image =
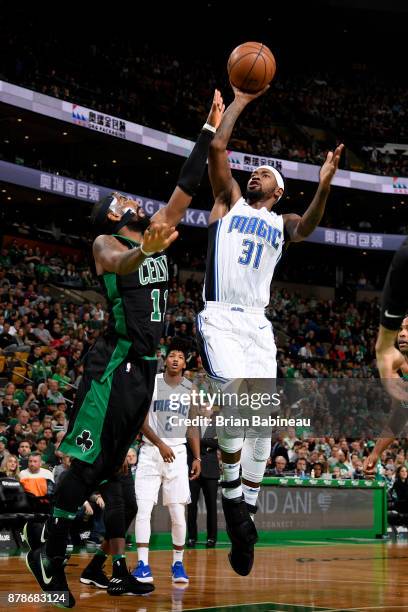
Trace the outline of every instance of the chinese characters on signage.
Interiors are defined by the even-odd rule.
[[[64,177],[56,175],[41,173],[40,176],[40,188],[47,191],[62,195],[69,196],[90,201],[98,201],[101,197],[99,187]]]
[[[373,249],[383,249],[383,236],[376,234],[369,234],[338,230],[334,229],[324,229],[324,243],[342,246]]]

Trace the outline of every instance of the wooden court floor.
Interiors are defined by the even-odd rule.
[[[81,584],[78,579],[82,569],[90,558],[89,554],[83,553],[72,556],[67,569],[68,580],[77,601],[76,609],[103,612],[129,611],[136,612],[180,612],[193,611],[258,612],[347,611],[368,610],[397,611],[408,610],[408,542],[333,543],[289,543],[257,548],[254,569],[249,577],[239,577],[229,568],[226,549],[208,550],[204,549],[186,550],[185,565],[191,581],[187,587],[172,585],[170,575],[171,551],[152,551],[150,557],[150,563],[155,579],[156,591],[145,597],[123,596],[119,598],[110,597],[104,592]],[[24,556],[0,558],[1,610],[43,611],[56,609],[48,605],[29,603],[16,606],[7,603],[6,593],[38,593],[36,585],[25,567]],[[127,556],[129,565],[134,565],[137,555],[131,551]]]

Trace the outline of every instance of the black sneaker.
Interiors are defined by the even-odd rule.
[[[191,538],[190,537],[187,541],[186,546],[189,548],[195,548],[196,544],[196,540]]]
[[[94,568],[87,566],[83,571],[80,577],[80,582],[87,585],[92,585],[98,588],[103,589],[107,589],[109,585],[109,579],[105,573],[102,568]]]
[[[235,572],[242,576],[247,576],[251,571],[254,561],[254,546],[258,539],[257,531],[246,504],[242,495],[238,498],[228,499],[222,495],[222,505],[224,513],[227,533],[231,542],[231,549],[228,556],[231,565]]]
[[[60,607],[72,608],[75,604],[75,600],[69,589],[64,571],[64,567],[66,562],[64,558],[56,557],[51,560],[46,557],[45,548],[45,544],[35,550],[30,550],[26,557],[26,565],[37,581],[42,591],[49,595],[48,603],[52,603]]]
[[[112,577],[107,588],[107,593],[112,596],[127,595],[146,595],[156,589],[152,583],[143,583],[139,581],[129,573],[122,577]]]
[[[35,550],[45,543],[47,534],[46,523],[31,522],[27,522],[24,526],[22,533],[22,539],[28,546],[30,550]]]
[[[209,548],[214,548],[216,544],[216,540],[214,539],[209,538],[206,543],[206,547]]]

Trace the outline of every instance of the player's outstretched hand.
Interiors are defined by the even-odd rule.
[[[190,480],[194,480],[199,478],[201,471],[201,461],[197,459],[194,459],[192,463],[191,473]]]
[[[164,462],[169,463],[173,462],[175,458],[175,455],[171,447],[170,447],[163,442],[161,442],[161,443],[158,447],[160,453],[164,461]]]
[[[153,253],[162,251],[168,248],[178,237],[178,232],[176,231],[174,226],[170,226],[165,223],[153,223],[145,230],[143,237],[143,250],[146,252]]]
[[[231,83],[230,83],[234,93],[235,99],[240,101],[244,103],[245,105],[249,103],[264,94],[270,87],[270,85],[268,85],[261,90],[257,92],[250,93],[242,91]]]
[[[363,468],[364,474],[366,479],[374,479],[376,474],[376,467],[378,459],[377,453],[371,452],[369,456],[364,459]]]
[[[320,185],[324,187],[329,187],[334,176],[338,168],[340,158],[344,148],[344,144],[340,144],[340,145],[336,147],[335,151],[329,151],[327,155],[326,159],[323,165],[320,170]]]
[[[218,89],[215,89],[211,109],[206,122],[210,125],[217,129],[221,122],[225,107],[221,93]]]

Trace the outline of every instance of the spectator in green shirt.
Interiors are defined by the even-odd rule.
[[[70,389],[71,380],[67,374],[67,369],[66,365],[56,365],[55,371],[55,375],[54,373],[50,379],[58,381],[60,391],[62,392],[66,391]]]
[[[37,386],[41,382],[47,381],[48,378],[52,377],[53,373],[51,363],[51,354],[45,354],[43,358],[35,362],[32,367],[31,372],[31,376]]]

